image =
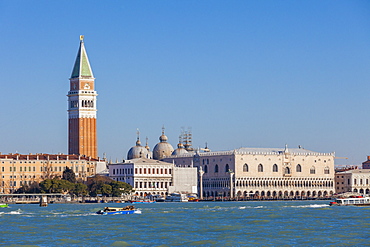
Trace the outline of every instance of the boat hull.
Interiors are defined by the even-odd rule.
[[[330,204],[330,206],[350,206],[365,207],[369,207],[370,205],[370,203],[365,203],[367,204]]]
[[[370,206],[370,197],[364,196],[366,197],[360,196],[355,196],[357,197],[352,197],[342,198],[344,197],[337,198],[328,205],[332,206],[353,206],[366,207]]]
[[[129,210],[119,211],[109,212],[105,212],[101,210],[97,212],[97,214],[106,215],[121,214],[134,214],[136,210]]]

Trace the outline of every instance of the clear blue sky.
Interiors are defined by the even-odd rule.
[[[151,149],[157,142],[164,124],[169,141],[175,148],[182,127],[192,127],[194,147],[203,147],[205,142],[214,151],[246,147],[296,147],[300,145],[307,149],[320,152],[336,152],[337,156],[350,158],[346,160],[338,160],[337,164],[360,164],[370,153],[370,52],[370,1],[93,1],[20,1],[0,0],[0,76],[2,93],[0,99],[1,106],[0,149],[2,153],[16,152],[25,153],[67,153],[67,93],[69,89],[69,81],[79,44],[79,35],[85,35],[85,44],[96,80],[96,89],[98,93],[98,139],[100,156],[105,152],[112,160],[125,158],[128,150],[136,142],[136,129],[140,128],[142,143],[148,135]]]

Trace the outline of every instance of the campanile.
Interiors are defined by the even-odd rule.
[[[80,44],[70,80],[70,89],[67,96],[68,96],[68,149],[69,154],[87,155],[93,158],[97,158],[97,139],[96,122],[97,112],[96,103],[97,93],[95,90],[95,81],[85,48],[84,43],[84,36],[80,35]]]

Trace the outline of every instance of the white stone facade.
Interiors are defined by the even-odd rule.
[[[286,198],[322,198],[329,197],[335,193],[334,180],[334,153],[318,153],[303,149],[253,148],[242,148],[230,151],[197,153],[173,156],[164,159],[164,161],[173,162],[177,166],[188,166],[201,167],[204,172],[203,179],[203,197],[217,197],[224,196],[228,197],[249,198],[281,199]]]
[[[370,194],[370,169],[352,169],[354,170],[349,170],[340,172],[336,172],[335,177],[335,181],[336,193],[340,193],[351,192],[363,194]]]
[[[173,170],[173,185],[168,187],[168,193],[172,193],[176,192],[185,194],[188,193],[194,194],[198,194],[197,186],[198,184],[197,169],[193,167],[174,167]]]

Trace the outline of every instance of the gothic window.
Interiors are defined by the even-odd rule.
[[[278,172],[278,168],[277,164],[274,164],[273,167],[273,172]]]
[[[208,171],[208,167],[209,166],[205,165],[204,170],[205,173],[209,172]]]
[[[216,163],[215,167],[214,171],[215,169],[215,173],[218,173],[218,165]]]
[[[302,170],[301,169],[301,165],[299,163],[296,167],[296,172],[301,172]]]
[[[310,174],[315,174],[315,167],[311,167],[310,172]]]
[[[285,169],[285,174],[290,174],[290,169],[291,168],[287,167]]]
[[[225,173],[229,172],[229,166],[230,165],[226,164],[225,169]]]
[[[329,167],[325,167],[324,172],[324,174],[330,174],[330,170]]]
[[[249,168],[248,170],[248,166],[249,165],[245,164],[243,166],[243,172],[248,172]]]
[[[260,164],[258,166],[258,172],[263,172],[263,166],[264,165]]]

